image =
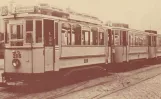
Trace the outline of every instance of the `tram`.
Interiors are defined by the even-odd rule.
[[[4,69],[4,73],[2,74],[2,78],[3,82],[22,81],[28,81],[37,80],[43,78],[48,78],[54,75],[56,75],[67,70],[69,72],[74,72],[86,69],[90,69],[94,68],[108,70],[108,64],[114,64],[129,63],[134,61],[141,60],[147,61],[153,59],[160,58],[161,54],[161,36],[155,31],[148,30],[144,31],[137,30],[129,28],[128,24],[114,24],[110,25],[104,24],[101,20],[96,17],[86,14],[78,13],[74,11],[69,10],[65,10],[51,6],[47,4],[41,4],[37,6],[17,7],[13,13],[8,13],[7,8],[2,10],[3,14],[4,26],[5,33],[4,34],[5,51],[4,58],[5,62]]]
[[[82,68],[101,68],[96,66],[96,64],[103,64],[108,63],[108,43],[107,34],[108,30],[107,26],[103,26],[101,21],[96,17],[91,16],[86,14],[82,14],[72,11],[65,11],[61,9],[52,7],[48,5],[38,5],[40,6],[21,7],[17,8],[12,14],[3,15],[4,22],[5,26],[5,55],[4,60],[5,58],[4,72],[2,76],[4,81],[8,82],[18,80],[26,80],[40,78],[44,75],[50,73],[54,74],[65,69]]]

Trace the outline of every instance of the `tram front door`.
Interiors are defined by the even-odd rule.
[[[54,33],[54,20],[50,20],[44,19],[43,24],[44,22],[43,26],[44,24],[43,28],[44,26],[44,62],[45,68],[44,66],[45,72],[48,71],[52,71],[54,70],[55,56],[55,48]]]

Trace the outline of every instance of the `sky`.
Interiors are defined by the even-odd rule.
[[[78,12],[85,13],[89,13],[87,14],[93,15],[99,18],[105,22],[108,21],[125,23],[129,24],[131,28],[137,29],[140,30],[151,29],[156,30],[161,33],[161,0],[14,0],[17,4],[26,5],[36,4],[36,3],[40,2],[47,3],[63,8],[69,8]],[[1,0],[0,6],[5,5],[7,5],[9,0],[3,0],[2,2]]]

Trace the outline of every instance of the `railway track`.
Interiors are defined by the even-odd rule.
[[[52,96],[53,99],[54,98],[58,98],[65,99],[65,98],[61,98],[61,97],[69,95],[68,96],[71,94],[78,94],[77,92],[86,90],[87,88],[87,90],[93,87],[97,86],[97,87],[99,90],[98,86],[99,86],[101,90],[102,85],[105,85],[107,83],[111,83],[115,81],[116,80],[118,81],[121,86],[120,86],[116,88],[116,85],[115,87],[116,89],[109,90],[111,89],[108,88],[103,87],[102,90],[99,91],[104,91],[98,94],[94,94],[90,97],[86,98],[89,99],[99,99],[106,96],[116,92],[119,91],[120,91],[126,88],[142,82],[157,76],[157,75],[161,75],[161,73],[159,72],[161,69],[161,67],[160,66],[156,66],[156,67],[149,68],[137,71],[130,74],[122,74],[124,75],[120,74],[121,75],[117,74],[113,74],[115,75],[117,79],[112,79],[112,80],[107,82],[107,81],[99,83],[95,85],[89,86],[83,89],[84,88],[74,91],[71,92],[71,91],[61,95],[61,94],[56,96]],[[145,76],[148,71],[150,74],[146,76]],[[135,76],[138,75],[143,75],[139,77],[137,77]],[[157,72],[152,72],[153,70],[157,70]],[[51,98],[51,97],[47,97],[50,98]],[[67,98],[69,97],[65,97]]]
[[[159,65],[155,65],[157,66],[146,67],[148,68],[142,68],[138,70],[131,71],[126,73],[112,73],[112,75],[107,77],[108,76],[98,78],[91,80],[85,81],[75,84],[60,88],[49,91],[34,93],[33,94],[33,90],[30,90],[24,93],[15,92],[15,89],[16,91],[17,87],[10,88],[10,92],[9,89],[4,89],[0,90],[0,95],[4,97],[4,99],[17,98],[23,98],[27,99],[36,98],[43,98],[48,99],[52,98],[53,99],[57,98],[64,99],[62,98],[66,99],[66,98],[70,99],[70,96],[75,95],[81,92],[83,96],[83,92],[85,95],[86,91],[87,93],[94,88],[99,88],[101,92],[93,94],[87,99],[95,99],[103,97],[128,87],[138,83],[138,81],[143,81],[149,78],[150,77],[155,76],[160,73],[157,71],[161,70],[161,66]],[[109,87],[102,90],[101,88],[103,88],[102,85],[106,85],[105,86],[109,84],[111,85],[114,82],[118,81],[121,86],[121,87],[110,88],[109,86],[106,87]],[[147,76],[144,75],[148,72],[149,72]],[[21,90],[25,90],[23,88],[23,86]],[[143,75],[141,76],[136,76],[138,75]],[[154,71],[156,72],[151,72]],[[135,78],[134,76],[135,74]]]
[[[161,73],[159,73],[153,76],[142,80],[132,84],[130,84],[127,86],[125,86],[125,87],[112,92],[111,93],[102,95],[100,94],[95,97],[91,98],[92,99],[100,99],[107,96],[120,91],[124,90],[128,88],[136,85],[146,81],[154,78],[160,75],[161,75]]]

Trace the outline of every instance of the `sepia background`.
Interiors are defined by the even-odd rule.
[[[159,34],[160,32],[161,34],[161,0],[12,0],[15,1],[17,5],[32,5],[40,2],[47,3],[54,5],[61,8],[69,8],[75,11],[81,12],[83,13],[87,13],[98,17],[105,22],[108,21],[125,23],[129,24],[131,28],[137,29],[140,30],[150,29],[157,30]],[[7,5],[8,5],[11,0],[1,0],[0,2],[0,6]],[[1,24],[1,31],[3,31],[2,26]]]

